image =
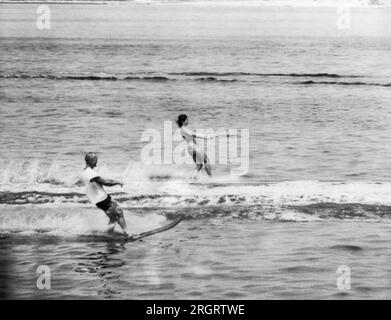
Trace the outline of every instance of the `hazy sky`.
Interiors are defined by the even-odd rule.
[[[10,4],[2,4],[0,12],[0,37],[58,37],[73,38],[82,37],[113,38],[144,38],[148,39],[173,38],[254,38],[268,36],[361,36],[391,37],[391,10],[375,8],[355,8],[339,11],[337,7],[309,8],[250,7],[246,6],[241,8],[226,6],[198,6],[178,5],[166,6],[142,5],[94,6],[82,5],[59,5],[51,4],[51,28],[42,30],[37,28],[37,4],[16,5]]]
[[[62,2],[66,1],[73,2],[89,2],[93,1],[100,2],[114,2],[123,1],[143,3],[177,3],[179,2],[191,4],[194,3],[203,3],[224,4],[229,3],[237,5],[251,5],[255,4],[260,5],[273,5],[306,6],[338,6],[342,5],[361,6],[365,6],[369,5],[373,6],[384,5],[391,6],[391,0],[39,0],[39,2],[53,2],[57,1]],[[38,0],[0,0],[0,2],[33,2]]]

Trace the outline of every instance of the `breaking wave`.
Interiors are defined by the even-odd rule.
[[[186,168],[175,166],[148,166],[138,162],[130,162],[126,168],[119,167],[115,169],[102,165],[99,169],[100,174],[123,180],[125,184],[123,188],[118,187],[110,188],[110,192],[121,202],[130,207],[159,207],[166,208],[175,207],[234,206],[271,205],[275,206],[288,205],[311,205],[324,203],[374,205],[386,206],[391,205],[391,183],[387,182],[353,181],[262,181],[262,177],[253,175],[237,176],[229,174],[208,178],[201,175],[197,181],[189,181],[189,173]],[[46,163],[35,160],[18,161],[8,160],[0,160],[0,205],[43,205],[53,203],[61,205],[88,204],[84,194],[84,188],[78,179],[80,169],[78,164],[69,163],[65,165],[62,161]]]
[[[326,78],[356,78],[362,76],[356,75],[342,75],[330,73],[259,73],[237,72],[181,72],[177,73],[169,73],[172,75],[194,76],[211,77],[235,76],[248,76],[271,77],[294,77],[292,78],[301,77],[310,77],[319,78],[317,77]]]
[[[232,82],[251,82],[259,79],[268,77],[299,78],[358,78],[363,76],[353,75],[342,75],[330,73],[259,73],[237,72],[173,72],[165,74],[153,74],[149,73],[143,74],[127,74],[125,75],[109,74],[30,74],[18,72],[18,73],[7,74],[5,73],[0,74],[0,78],[5,79],[44,79],[56,81],[129,81],[163,82],[174,81],[190,81],[213,82],[219,82],[223,83]],[[312,84],[321,83],[323,82],[307,81],[301,83],[303,84]]]
[[[315,81],[309,80],[307,81],[299,82],[296,84],[309,85],[333,85],[352,86],[376,86],[387,87],[391,87],[391,83],[381,83],[361,82],[355,82],[335,81]]]
[[[293,181],[257,184],[237,183],[216,184],[207,182],[194,184],[179,180],[159,181],[151,180],[141,183],[145,186],[126,184],[123,191],[118,187],[111,193],[116,200],[129,208],[180,208],[218,206],[252,206],[256,205],[277,206],[313,206],[313,208],[334,210],[336,208],[347,208],[352,204],[358,204],[364,211],[369,205],[380,210],[391,205],[391,183],[350,182]],[[35,187],[41,191],[0,191],[0,205],[38,205],[55,204],[59,206],[85,205],[90,206],[84,194],[84,189],[81,185],[71,188],[61,187],[57,188],[56,185],[42,184]],[[33,188],[35,186],[24,186],[24,189]]]

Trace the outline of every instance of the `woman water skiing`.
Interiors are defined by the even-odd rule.
[[[207,156],[203,150],[197,147],[196,138],[200,138],[206,140],[213,137],[197,134],[193,131],[186,127],[189,123],[187,115],[181,113],[176,121],[180,129],[180,132],[183,138],[188,144],[188,151],[196,165],[196,169],[193,175],[193,179],[195,179],[198,173],[202,169],[203,165],[207,173],[209,177],[212,175],[211,167]]]

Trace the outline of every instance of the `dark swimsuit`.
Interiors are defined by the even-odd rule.
[[[106,212],[109,210],[112,204],[110,195],[108,195],[105,200],[104,200],[100,202],[96,203],[96,206]]]

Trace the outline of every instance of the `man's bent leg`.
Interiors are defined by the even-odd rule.
[[[124,233],[127,234],[126,229],[126,223],[124,217],[122,208],[121,208],[117,202],[113,201],[107,213],[110,219],[109,225],[113,225],[112,229],[113,231],[115,222],[118,222]]]

